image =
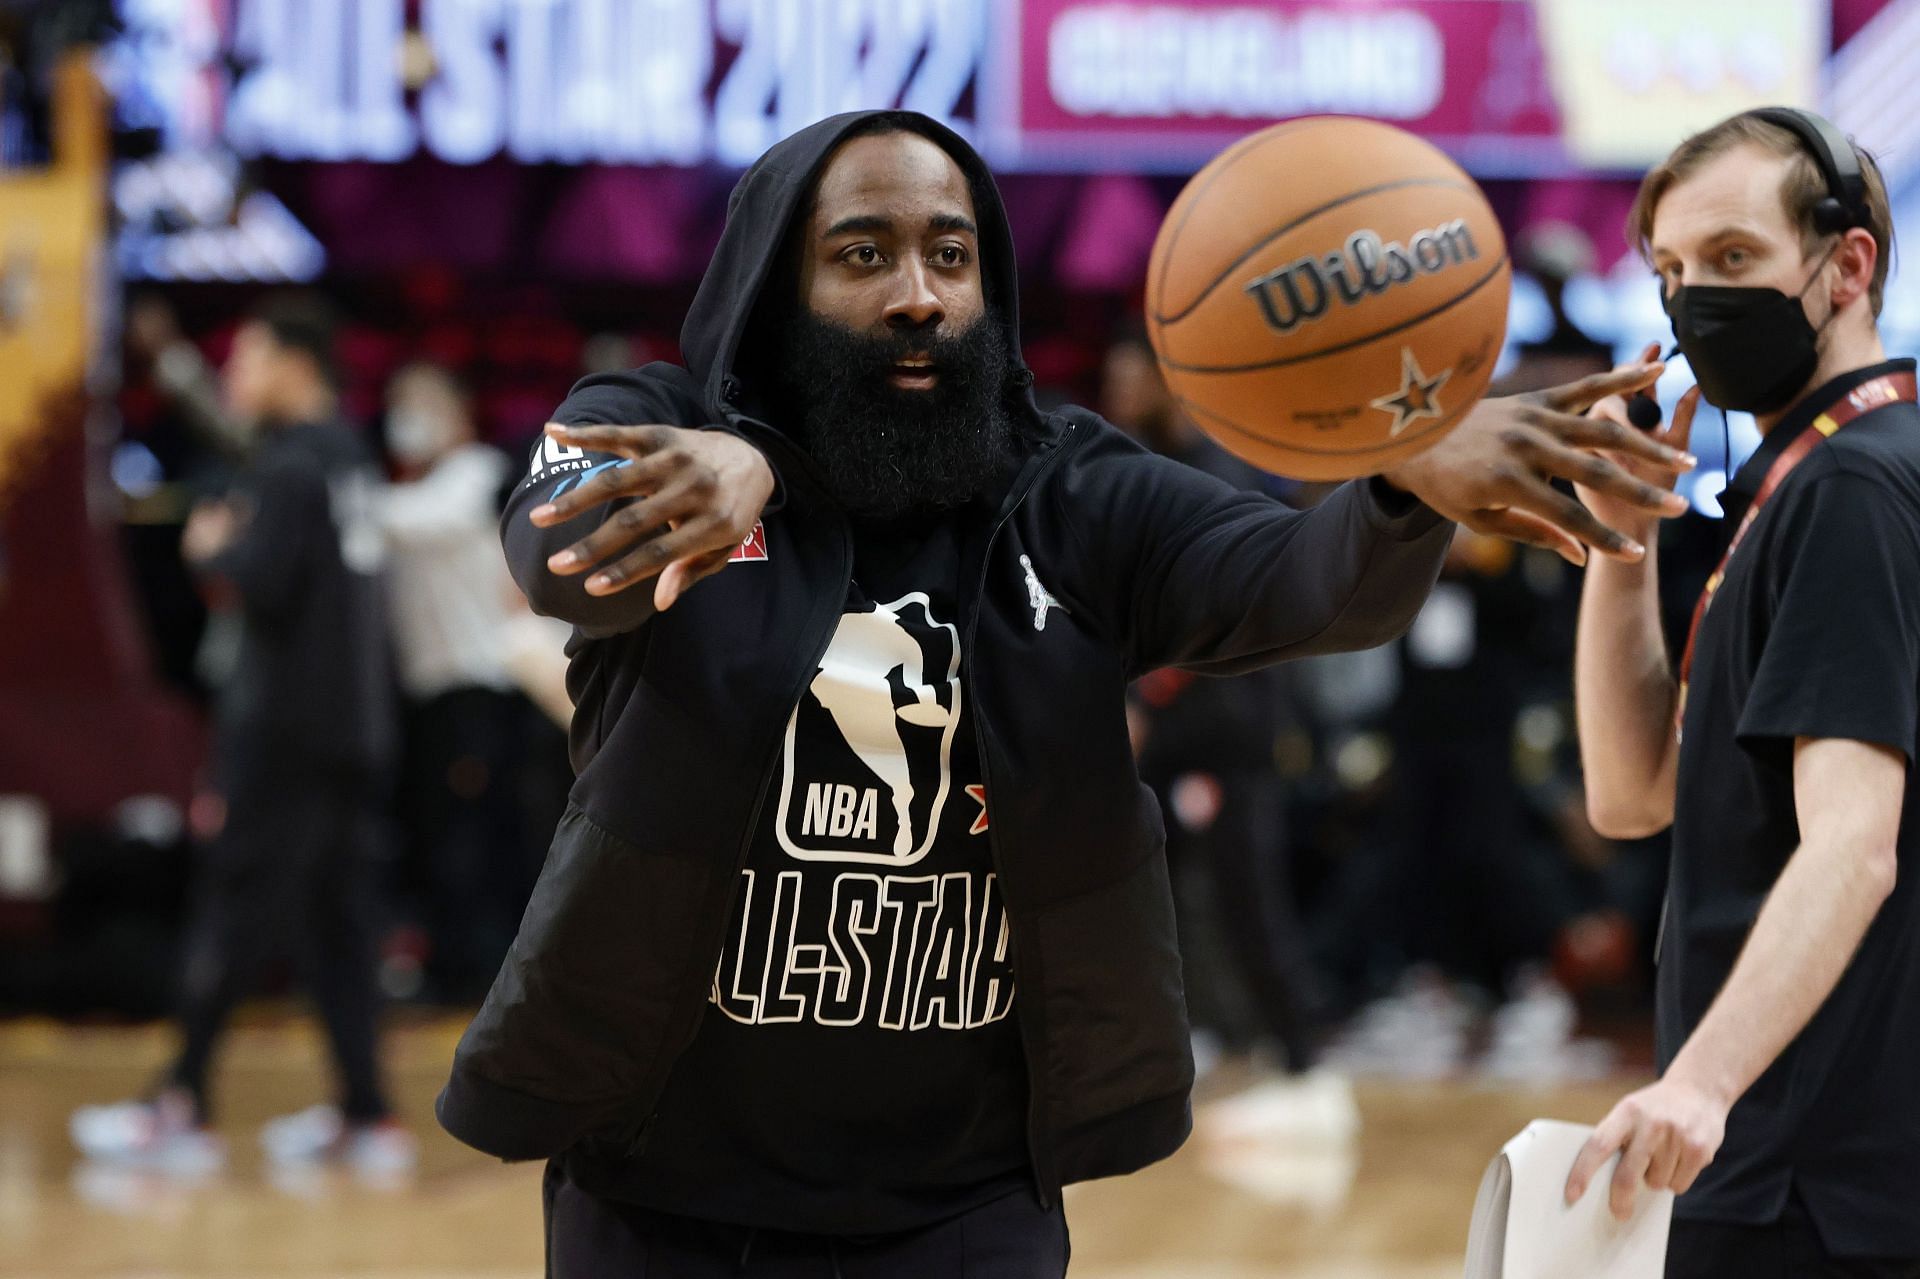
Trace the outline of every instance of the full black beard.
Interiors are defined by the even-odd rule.
[[[881,521],[957,508],[987,493],[1010,467],[1013,450],[1012,418],[1006,406],[1010,359],[1002,325],[989,312],[960,332],[893,330],[883,336],[857,332],[802,307],[776,340],[775,383],[798,425],[801,443],[814,460],[831,495],[851,516]],[[938,377],[927,391],[902,390],[888,381],[896,362],[915,354],[929,358]]]

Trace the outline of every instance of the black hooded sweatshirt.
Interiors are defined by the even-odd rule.
[[[397,722],[381,571],[385,548],[371,508],[380,479],[371,454],[351,429],[337,422],[296,423],[265,429],[231,496],[248,514],[234,542],[206,567],[234,585],[243,623],[235,670],[217,700],[220,767],[226,779],[273,774],[277,786],[281,769],[319,771],[375,786],[397,753]]]
[[[1304,513],[1149,453],[1085,409],[1038,410],[1018,350],[1014,256],[1006,215],[984,164],[960,137],[929,119],[915,123],[965,170],[974,194],[987,301],[1007,323],[1018,469],[977,515],[957,515],[960,648],[1017,991],[1012,1005],[1026,1067],[1026,1156],[1045,1202],[1065,1183],[1135,1170],[1173,1152],[1189,1132],[1193,1071],[1159,810],[1137,777],[1123,713],[1128,682],[1163,665],[1228,675],[1298,656],[1377,646],[1406,629],[1436,578],[1452,528],[1432,511],[1371,481],[1347,485]],[[502,522],[508,563],[536,610],[574,623],[572,748],[578,779],[512,950],[459,1049],[437,1113],[453,1136],[507,1160],[567,1155],[569,1166],[612,1171],[644,1149],[668,1078],[706,1016],[731,912],[768,793],[778,789],[785,732],[840,622],[854,568],[852,527],[749,377],[741,349],[760,290],[819,170],[845,133],[872,113],[849,113],[812,125],[771,148],[735,187],[723,235],[681,332],[686,367],[662,363],[579,383],[554,417],[563,423],[661,423],[729,430],[763,449],[781,482],[749,561],[731,564],[656,617],[648,584],[596,599],[544,562],[607,518],[604,509],[542,531],[526,513],[606,458],[541,445]]]

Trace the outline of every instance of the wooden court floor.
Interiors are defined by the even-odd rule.
[[[270,1013],[238,1028],[225,1050],[217,1085],[231,1155],[226,1172],[197,1184],[78,1163],[65,1138],[66,1116],[75,1105],[131,1096],[167,1057],[172,1041],[165,1028],[78,1028],[39,1022],[0,1023],[0,1276],[19,1279],[109,1275],[135,1279],[217,1276],[223,1279],[534,1279],[542,1268],[537,1166],[500,1164],[457,1145],[433,1124],[430,1107],[461,1027],[458,1019],[410,1020],[390,1037],[386,1054],[395,1095],[423,1140],[420,1169],[402,1185],[366,1185],[334,1172],[291,1183],[269,1175],[253,1141],[262,1120],[318,1100],[325,1080],[322,1044],[305,1020]],[[1361,1086],[1358,1097],[1363,1122],[1357,1142],[1255,1142],[1225,1162],[1192,1143],[1176,1157],[1139,1175],[1072,1188],[1067,1199],[1076,1279],[1452,1279],[1459,1274],[1471,1204],[1485,1161],[1529,1119],[1540,1115],[1593,1122],[1634,1079],[1534,1092],[1461,1083]]]

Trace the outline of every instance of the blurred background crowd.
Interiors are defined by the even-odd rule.
[[[363,838],[379,991],[389,1003],[463,1006],[485,992],[512,936],[568,788],[561,628],[528,613],[504,575],[494,525],[548,412],[580,375],[677,356],[677,324],[706,263],[737,168],[780,134],[841,105],[845,85],[959,121],[1000,171],[1021,257],[1025,346],[1047,401],[1087,403],[1152,449],[1298,505],[1322,493],[1249,470],[1201,438],[1166,395],[1139,320],[1140,278],[1160,217],[1194,167],[1262,119],[1315,110],[1375,114],[1436,137],[1481,179],[1505,223],[1518,274],[1499,392],[1569,381],[1667,337],[1654,283],[1619,230],[1639,172],[1694,125],[1764,100],[1822,104],[1882,157],[1904,221],[1920,119],[1876,67],[1920,46],[1920,7],[1901,0],[1766,0],[1694,5],[1682,36],[1636,1],[1171,4],[1147,33],[1127,6],[975,0],[843,5],[852,45],[792,27],[781,7],[695,0],[340,0],[0,0],[0,182],[29,183],[62,167],[62,112],[98,107],[109,127],[104,220],[70,280],[0,193],[0,347],[11,383],[36,356],[21,327],[46,296],[69,289],[88,317],[84,377],[44,386],[0,428],[0,1014],[151,1019],[177,1012],[195,865],[228,818],[211,779],[244,648],[233,584],[205,567],[224,548],[263,414],[344,423],[372,463],[341,546],[383,581],[382,644],[334,656],[384,689]],[[1249,1054],[1278,1071],[1554,1079],[1596,1076],[1644,1048],[1621,1028],[1642,1025],[1665,869],[1663,843],[1601,840],[1586,823],[1569,699],[1577,572],[1550,555],[1464,534],[1412,632],[1389,648],[1222,682],[1157,671],[1136,686],[1131,717],[1141,770],[1166,812],[1202,1066]],[[1666,526],[1660,551],[1675,635],[1717,549],[1717,487],[1756,439],[1748,422],[1710,417],[1695,432],[1694,511]],[[1302,72],[1281,91],[1241,76],[1182,78],[1230,9]],[[1920,329],[1920,293],[1896,274],[1884,325],[1900,351]],[[95,101],[62,77],[81,46],[107,93]],[[262,960],[258,990],[282,989],[300,970],[296,954]]]

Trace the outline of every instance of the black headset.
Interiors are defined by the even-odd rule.
[[[1858,153],[1848,138],[1829,120],[1811,111],[1793,107],[1772,106],[1753,109],[1743,114],[1775,125],[1795,135],[1823,174],[1828,192],[1810,211],[1814,229],[1823,235],[1839,234],[1849,229],[1870,226],[1867,186]],[[1658,426],[1663,417],[1657,400],[1645,390],[1627,398],[1628,420],[1645,431]]]
[[[1816,203],[1811,212],[1815,229],[1826,235],[1870,225],[1866,183],[1858,153],[1848,138],[1832,123],[1816,113],[1793,107],[1764,107],[1751,110],[1745,114],[1788,130],[1798,137],[1823,174],[1829,194]]]

